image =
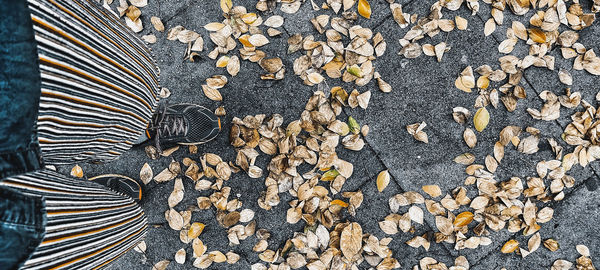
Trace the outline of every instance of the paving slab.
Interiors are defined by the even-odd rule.
[[[542,142],[550,136],[560,142],[560,135],[573,110],[561,109],[561,119],[552,122],[534,120],[526,112],[527,107],[540,108],[543,104],[537,95],[545,89],[561,95],[564,87],[558,80],[557,72],[560,67],[570,70],[577,84],[572,89],[583,93],[586,100],[592,102],[598,89],[598,79],[583,71],[574,71],[570,69],[572,60],[563,61],[558,50],[553,50],[557,63],[555,72],[533,67],[526,71],[522,85],[527,93],[527,98],[519,101],[515,112],[509,114],[501,103],[496,109],[488,105],[491,116],[490,125],[482,132],[477,132],[478,143],[474,149],[468,148],[462,139],[465,127],[474,128],[471,122],[461,125],[454,122],[451,115],[453,107],[462,106],[472,111],[478,93],[464,93],[454,87],[454,80],[467,65],[475,67],[486,64],[499,69],[497,44],[504,39],[508,22],[500,26],[492,36],[484,37],[483,26],[489,15],[489,7],[482,2],[480,14],[475,16],[464,6],[457,11],[444,11],[445,18],[452,19],[457,15],[469,20],[468,30],[439,34],[420,43],[438,44],[445,41],[450,48],[439,64],[435,58],[423,55],[416,59],[407,59],[396,54],[401,48],[398,41],[410,28],[401,29],[391,17],[387,0],[371,0],[373,11],[371,20],[359,19],[358,24],[382,33],[387,43],[385,55],[374,62],[375,68],[394,89],[392,93],[381,93],[374,82],[359,88],[360,93],[371,89],[372,98],[368,109],[345,109],[339,120],[352,116],[360,123],[370,125],[371,132],[366,138],[367,146],[361,151],[337,150],[340,157],[355,164],[354,175],[346,182],[343,191],[362,190],[365,200],[355,216],[348,219],[361,223],[364,231],[380,238],[386,237],[377,224],[389,213],[388,197],[406,191],[420,191],[423,184],[439,184],[444,194],[463,184],[466,175],[463,166],[452,161],[455,156],[467,152],[475,154],[477,163],[483,164],[485,156],[493,153],[493,146],[501,129],[508,125],[539,128]],[[255,63],[241,60],[241,72],[233,78],[205,55],[214,47],[203,25],[223,19],[218,3],[198,0],[166,1],[153,0],[141,10],[145,28],[140,34],[156,34],[157,44],[150,45],[161,69],[161,84],[172,91],[170,103],[188,102],[202,105],[212,109],[222,105],[228,110],[224,120],[224,133],[229,132],[232,118],[256,114],[282,114],[286,123],[298,118],[307,100],[317,88],[304,85],[293,73],[293,62],[300,54],[287,55],[287,38],[295,33],[312,34],[319,40],[325,40],[311,27],[310,19],[327,11],[313,11],[308,0],[304,2],[299,12],[289,15],[278,10],[261,16],[282,15],[286,20],[280,37],[270,38],[271,44],[262,48],[270,57],[281,57],[286,68],[285,80],[279,81],[259,80],[263,70]],[[433,244],[428,253],[422,248],[414,249],[404,243],[414,235],[401,233],[394,235],[390,247],[404,269],[409,269],[426,255],[452,266],[455,256],[466,255],[474,269],[533,269],[548,268],[551,260],[558,258],[575,259],[574,245],[585,242],[594,254],[598,254],[598,228],[593,226],[600,216],[597,187],[600,183],[596,174],[600,165],[596,162],[585,168],[577,166],[569,173],[577,179],[576,188],[568,189],[565,201],[556,205],[555,219],[542,226],[542,236],[555,236],[566,248],[551,254],[543,248],[524,260],[512,255],[499,255],[499,248],[507,240],[517,236],[506,231],[492,234],[493,244],[476,250],[455,251],[452,245]],[[153,182],[148,185],[143,205],[151,226],[146,240],[148,247],[146,255],[131,251],[111,265],[110,269],[151,269],[151,265],[163,259],[173,260],[175,252],[183,247],[191,254],[191,247],[180,242],[177,234],[163,220],[173,183],[157,184]],[[301,222],[292,225],[284,222],[291,195],[281,193],[281,203],[269,212],[258,207],[257,200],[264,188],[264,179],[252,179],[242,174],[235,174],[226,184],[243,203],[243,208],[255,209],[257,225],[272,232],[268,248],[277,249],[305,225]],[[99,165],[81,164],[87,177],[105,173],[118,173],[138,178],[140,169],[147,161],[157,174],[173,160],[180,161],[186,156],[198,160],[201,154],[208,152],[219,154],[225,160],[235,160],[236,151],[229,145],[227,134],[223,134],[214,141],[198,147],[198,154],[191,155],[184,146],[172,156],[151,160],[147,158],[142,147],[135,147],[115,161]],[[214,210],[194,211],[192,220],[207,224],[201,238],[210,250],[234,251],[243,257],[237,265],[215,264],[209,269],[246,269],[259,261],[257,253],[250,251],[257,240],[253,235],[238,246],[229,247],[225,228],[216,223]],[[539,153],[525,156],[509,146],[495,176],[499,182],[515,176],[523,179],[535,175],[535,164],[540,160],[554,158],[547,144],[541,143]],[[204,53],[195,63],[183,60],[186,45],[179,42],[166,40],[166,32],[160,33],[151,28],[150,16],[160,16],[168,29],[180,25],[200,33],[205,40]],[[218,74],[227,75],[229,82],[222,90],[223,102],[211,102],[202,93],[201,86],[206,78]],[[600,53],[600,27],[596,24],[582,31],[580,42]],[[406,132],[405,125],[421,122],[427,123],[428,144],[417,142]],[[184,179],[186,195],[176,210],[182,210],[194,204],[197,196],[206,196],[210,193],[194,191],[192,181]],[[396,0],[404,6],[404,12],[426,14],[433,1]],[[376,190],[375,177],[383,169],[389,169],[394,181],[381,194]],[[432,217],[426,213],[425,224],[416,226],[416,235],[436,228]],[[253,12],[256,1],[233,1],[237,5],[243,5]],[[189,261],[184,266],[172,262],[168,269],[191,269]],[[258,166],[264,168],[270,159],[262,154],[257,161]],[[521,57],[528,52],[521,45],[513,53]],[[351,90],[356,86],[342,83],[331,84]],[[515,18],[510,12],[505,12],[505,23]],[[469,198],[476,196],[475,189],[469,187]],[[59,171],[67,173],[70,168],[59,166]]]

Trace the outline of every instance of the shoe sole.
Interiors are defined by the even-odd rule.
[[[140,184],[138,182],[131,178],[130,177],[118,174],[105,174],[101,175],[95,176],[87,179],[90,181],[94,181],[96,179],[104,177],[118,177],[123,178],[131,182],[136,186],[138,187],[139,193],[138,200],[141,201],[143,192],[142,193],[142,188]]]

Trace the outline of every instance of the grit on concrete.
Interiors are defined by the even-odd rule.
[[[480,15],[472,16],[465,6],[455,12],[447,12],[450,16],[459,15],[469,20],[468,30],[440,34],[425,43],[436,44],[444,40],[451,48],[440,64],[432,57],[422,56],[416,59],[406,59],[396,54],[400,49],[399,40],[409,28],[402,29],[392,20],[386,0],[372,0],[373,15],[370,21],[360,17],[357,23],[382,33],[388,45],[385,55],[374,62],[375,68],[394,89],[392,93],[381,93],[373,82],[360,88],[360,92],[372,90],[373,95],[368,109],[346,109],[341,117],[350,115],[371,128],[365,149],[359,152],[339,150],[340,157],[354,163],[355,173],[346,183],[344,191],[362,190],[365,199],[356,216],[348,219],[361,223],[364,232],[385,237],[378,224],[389,212],[388,198],[394,194],[410,190],[419,191],[424,184],[438,184],[445,193],[462,184],[465,178],[464,167],[451,161],[456,155],[469,151],[475,154],[479,163],[490,153],[501,129],[507,125],[532,126],[541,130],[543,138],[554,138],[561,142],[560,135],[573,110],[561,109],[561,119],[550,122],[534,120],[526,112],[527,107],[540,108],[542,103],[537,94],[546,89],[560,95],[565,87],[558,81],[557,70],[562,67],[571,70],[571,61],[562,60],[557,49],[550,53],[557,58],[556,71],[534,68],[527,69],[522,84],[527,92],[527,99],[519,101],[516,112],[510,113],[501,105],[496,109],[490,109],[491,119],[488,128],[478,134],[478,144],[475,149],[469,149],[462,140],[463,127],[451,119],[452,108],[458,106],[471,108],[477,95],[462,92],[454,87],[454,78],[468,65],[475,67],[486,63],[498,69],[498,44],[503,38],[506,26],[500,26],[493,36],[483,37],[483,24],[489,17],[489,8],[483,3]],[[316,88],[304,85],[293,73],[293,62],[301,53],[286,54],[288,37],[296,33],[312,34],[321,39],[308,20],[329,11],[312,11],[309,1],[304,2],[299,12],[292,15],[282,14],[278,9],[273,13],[285,16],[283,36],[270,38],[271,43],[263,48],[270,57],[281,57],[286,67],[286,79],[279,81],[262,81],[258,76],[264,72],[257,64],[242,60],[240,73],[232,78],[205,55],[214,47],[203,27],[206,23],[223,20],[217,1],[193,0],[169,1],[150,0],[148,6],[141,9],[145,30],[139,34],[156,34],[159,42],[151,45],[162,71],[162,84],[173,92],[169,103],[192,102],[213,109],[220,105],[226,106],[224,133],[214,141],[199,147],[199,154],[191,156],[184,147],[172,156],[179,161],[188,155],[197,160],[205,151],[219,154],[226,160],[235,160],[235,151],[229,144],[227,136],[232,118],[258,114],[281,114],[287,123],[298,118],[306,102]],[[573,261],[578,257],[574,245],[585,244],[590,248],[596,266],[600,266],[600,230],[597,223],[600,219],[599,163],[595,163],[585,168],[577,167],[570,173],[578,180],[562,202],[551,204],[555,209],[554,219],[541,228],[542,239],[555,238],[561,245],[561,250],[552,253],[543,247],[524,259],[514,254],[500,254],[500,248],[507,239],[514,238],[525,244],[527,239],[519,233],[511,234],[506,231],[490,234],[494,244],[474,250],[455,251],[452,245],[433,244],[429,252],[409,247],[405,243],[412,235],[399,233],[389,245],[404,269],[409,269],[425,256],[433,257],[451,266],[457,255],[465,255],[474,269],[548,269],[554,260],[561,258]],[[143,205],[151,225],[146,241],[148,248],[146,254],[130,252],[112,264],[111,269],[150,269],[153,264],[164,259],[173,260],[176,251],[184,247],[189,255],[184,266],[172,262],[167,269],[192,269],[191,246],[180,242],[177,232],[170,229],[163,218],[173,183],[157,184],[153,182],[148,185]],[[291,196],[283,194],[281,203],[269,212],[258,207],[257,200],[264,188],[263,179],[252,179],[241,173],[233,176],[226,184],[243,201],[243,207],[256,210],[257,227],[272,231],[269,248],[275,250],[304,226],[302,221],[292,226],[284,221]],[[252,248],[258,239],[250,237],[237,246],[229,246],[225,229],[216,223],[214,210],[193,212],[192,220],[205,223],[206,228],[200,237],[210,250],[232,251],[243,257],[236,265],[214,264],[211,269],[249,269],[251,265],[260,261]],[[142,147],[136,147],[108,165],[83,165],[87,177],[102,173],[118,173],[138,178],[140,169],[146,161],[157,174],[169,164],[171,157],[163,157],[157,160],[147,158]],[[186,44],[166,40],[166,33],[160,33],[151,28],[150,16],[160,16],[167,29],[179,24],[204,36],[205,49],[200,60],[194,63],[182,60]],[[497,173],[497,180],[505,180],[512,176],[525,177],[535,175],[535,164],[541,159],[552,159],[551,150],[547,146],[529,157],[512,148],[508,150]],[[572,71],[575,83],[571,90],[581,91],[585,99],[592,102],[599,89],[599,78],[582,71]],[[222,90],[224,102],[218,103],[209,100],[202,94],[201,86],[206,78],[216,74],[226,75],[230,82]],[[422,121],[428,124],[429,145],[417,142],[404,130],[406,125]],[[600,27],[597,23],[582,31],[581,43],[600,52]],[[181,210],[196,203],[195,197],[209,194],[194,190],[192,181],[185,181],[186,197],[175,209]],[[405,12],[425,14],[433,1],[401,1]],[[389,169],[394,181],[381,193],[377,192],[374,179],[379,171]],[[418,234],[435,228],[433,218],[426,214],[426,224],[416,227]],[[243,5],[253,12],[256,0],[234,0],[234,5]],[[266,155],[261,155],[257,164],[264,168],[268,162]],[[520,57],[527,53],[526,48],[514,52]],[[515,17],[505,12],[506,22]],[[352,85],[338,84],[352,91]],[[332,79],[329,86],[338,85]],[[69,168],[58,168],[67,173]],[[469,197],[476,196],[472,189]]]

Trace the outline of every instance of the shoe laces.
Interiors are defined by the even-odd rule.
[[[168,114],[167,111],[168,106],[166,104],[160,106],[155,116],[155,123],[149,130],[156,130],[154,141],[155,141],[155,145],[159,153],[163,151],[160,144],[160,138],[165,136],[169,137],[182,135],[187,133],[188,127],[184,118],[183,115],[177,114]]]

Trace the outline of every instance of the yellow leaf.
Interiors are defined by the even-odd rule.
[[[232,2],[232,0],[221,0],[220,2],[220,6],[223,12],[225,13],[229,13],[233,5]]]
[[[477,81],[477,87],[481,89],[487,89],[489,86],[490,81],[487,76],[480,76]]]
[[[518,248],[519,244],[516,240],[512,239],[508,241],[503,245],[503,246],[501,250],[502,253],[511,253],[515,251]]]
[[[488,124],[489,122],[490,117],[489,113],[486,109],[485,107],[481,107],[476,113],[473,119],[474,125],[476,130],[480,132],[484,130]]]
[[[383,170],[385,171],[380,172],[377,178],[376,184],[377,186],[378,191],[381,192],[386,188],[390,181],[390,176],[388,170]]]
[[[202,232],[205,227],[206,226],[202,223],[194,222],[190,227],[190,228],[188,231],[188,237],[189,239],[193,239],[199,236]]]
[[[230,57],[228,56],[223,56],[219,58],[216,63],[216,67],[221,67],[219,68],[226,67],[229,61]]]
[[[469,224],[473,221],[473,213],[469,212],[470,211],[465,211],[456,216],[456,217],[453,223],[454,226],[459,227],[465,226]]]
[[[72,169],[70,175],[78,178],[82,178],[83,176],[83,172],[82,168],[78,165],[75,165]]]
[[[358,13],[362,16],[368,19],[370,19],[371,13],[371,8],[369,2],[366,0],[359,0],[358,3]]]
[[[250,25],[256,21],[258,17],[256,13],[247,13],[241,16],[243,22]]]
[[[253,47],[255,46],[251,44],[249,40],[250,35],[246,34],[243,35],[238,38],[241,43],[246,47]]]
[[[535,28],[531,28],[527,31],[529,32],[529,36],[531,39],[533,41],[537,43],[546,43],[547,37],[545,33],[545,32],[540,29]]]
[[[337,199],[335,200],[334,200],[329,204],[334,205],[338,205],[342,207],[348,207],[348,203],[345,202],[341,200]]]

